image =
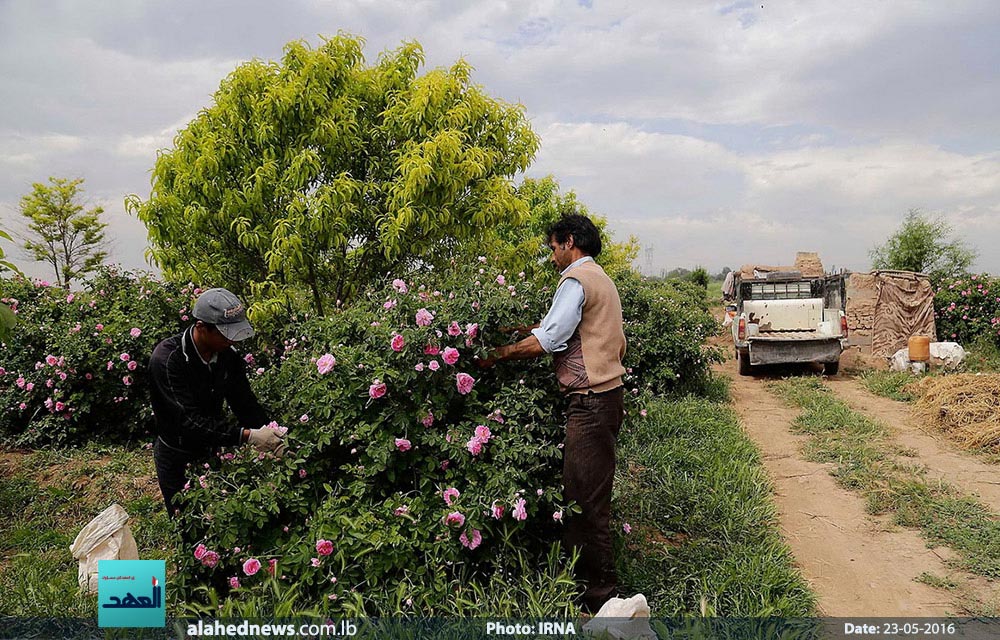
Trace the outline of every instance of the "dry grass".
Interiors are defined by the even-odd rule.
[[[913,409],[916,415],[954,440],[964,448],[982,450],[996,453],[1000,452],[1000,374],[959,374],[937,377],[927,377],[906,386],[903,390],[916,398]]]

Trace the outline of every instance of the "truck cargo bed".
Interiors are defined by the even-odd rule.
[[[785,331],[770,331],[758,333],[757,335],[748,337],[746,342],[800,341],[817,340],[829,340],[839,338],[838,335],[821,334],[816,330],[787,330]]]

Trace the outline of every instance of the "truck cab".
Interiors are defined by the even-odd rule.
[[[844,274],[805,277],[795,271],[758,274],[748,278],[738,275],[735,282],[735,316],[731,327],[740,375],[751,375],[753,365],[808,362],[822,363],[827,374],[832,375],[838,373],[840,356],[847,342],[848,332],[845,312],[846,298],[846,279]]]

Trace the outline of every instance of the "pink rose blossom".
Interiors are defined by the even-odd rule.
[[[400,279],[393,279],[392,285],[395,290],[400,293],[407,293],[408,288],[404,280]]]
[[[645,409],[643,409],[639,412],[642,417],[646,417],[647,415],[647,410]]]
[[[394,334],[391,340],[390,346],[392,350],[396,352],[400,352],[403,348],[405,344],[405,341],[403,336],[399,334]]]
[[[475,437],[485,442],[487,442],[492,436],[490,429],[484,425],[478,425],[475,430]]]
[[[483,441],[478,438],[474,437],[467,442],[466,447],[469,452],[474,456],[478,456],[482,451]]]
[[[431,360],[428,364],[428,368],[432,371],[436,371],[440,369],[440,364],[436,361],[438,360]]]
[[[452,505],[455,499],[459,498],[461,494],[458,489],[454,487],[450,487],[443,491],[442,495],[444,500],[448,506]]]
[[[127,353],[124,353],[120,354],[119,359],[124,362],[128,362],[131,358],[131,356]]]
[[[307,477],[307,471],[304,469],[300,469],[298,472],[298,476],[303,479]]]
[[[435,316],[425,308],[420,308],[417,312],[415,318],[417,326],[430,326]]]
[[[28,382],[30,383],[26,383],[25,387],[25,391],[29,392],[33,390],[34,386],[35,386],[34,383]]]
[[[478,330],[478,323],[472,323],[466,325],[465,333],[468,338],[473,339],[477,336]]]
[[[411,449],[411,443],[408,439],[400,438],[395,438],[395,445],[398,450],[402,452],[405,452]]]
[[[333,544],[330,540],[321,539],[316,542],[315,547],[319,555],[324,556],[328,556],[332,554],[333,550]]]
[[[122,378],[123,385],[130,386],[132,383],[132,377],[127,375]]]
[[[491,506],[491,513],[494,518],[498,520],[502,518],[505,510],[505,506],[498,504],[495,500]]]
[[[564,511],[561,510],[554,512],[552,516],[554,521],[558,522],[562,522],[563,516],[563,512]]]
[[[57,402],[59,401],[55,402],[54,408],[56,412],[60,412],[64,410],[66,405],[62,402]]]
[[[424,370],[425,366],[422,362],[418,362],[414,367],[416,371],[421,372]]]
[[[104,326],[102,323],[97,323],[95,326],[96,331],[100,332],[101,331],[103,330]]]
[[[623,525],[623,529],[624,533],[628,534],[631,533],[632,529],[631,525],[627,522],[626,521]]]
[[[387,390],[387,385],[381,382],[377,379],[375,379],[369,388],[369,394],[370,398],[375,399],[380,398],[384,396]]]
[[[129,361],[126,366],[129,371],[133,371],[137,368],[138,364],[137,361],[132,360],[134,361]]]
[[[299,419],[300,423],[306,423],[309,421],[309,417],[307,414],[303,414]]]
[[[389,310],[396,306],[397,302],[395,299],[390,299],[392,300],[387,300],[383,305],[384,310]]]
[[[114,364],[112,361],[108,361],[107,364],[106,369],[109,371],[113,368]]]
[[[280,426],[276,421],[272,421],[267,424],[263,427],[277,431],[281,435],[285,435],[288,431],[287,427]]]
[[[409,510],[408,505],[402,505],[394,510],[394,515],[398,517],[408,514]]]
[[[25,386],[26,382],[23,376],[17,377],[16,384],[18,387],[23,389]]]
[[[435,356],[439,354],[440,350],[438,346],[430,344],[427,344],[424,349],[424,355],[430,355]]]
[[[481,544],[482,540],[481,532],[477,529],[472,529],[471,538],[467,536],[465,531],[460,536],[460,541],[463,546],[472,550],[476,549]]]
[[[446,347],[442,355],[442,359],[449,365],[454,365],[459,359],[460,355],[458,350],[454,348],[450,347]]]
[[[502,274],[497,276],[496,280],[497,284],[502,285],[500,286],[505,285],[506,282],[504,277]]]
[[[261,567],[261,563],[255,558],[250,558],[244,562],[242,566],[243,572],[248,576],[253,576],[259,571]]]
[[[312,557],[310,562],[313,567],[319,567],[321,563],[320,559],[316,557]]]
[[[471,375],[464,373],[458,373],[456,376],[456,386],[459,393],[465,395],[470,393],[475,383],[475,379]]]
[[[448,327],[447,331],[450,336],[455,337],[461,335],[462,331],[461,327],[456,321],[452,321]]]
[[[497,409],[490,414],[487,419],[503,424],[505,421],[499,409]]]
[[[207,551],[202,558],[201,561],[202,564],[210,568],[214,568],[218,564],[219,560],[219,554],[213,551]]]
[[[526,519],[527,515],[525,507],[526,502],[523,498],[519,498],[515,503],[514,508],[512,512],[512,516],[515,520],[522,521]]]
[[[448,525],[455,525],[459,527],[463,526],[465,522],[465,516],[459,512],[455,511],[448,514],[445,518],[445,523]]]
[[[196,560],[202,560],[208,550],[204,544],[198,544],[194,551],[194,556]]]
[[[421,422],[425,427],[429,427],[433,425],[434,421],[434,416],[432,412],[428,412],[428,414],[423,418],[422,418]]]
[[[137,328],[138,327],[134,327],[130,329],[130,333],[131,337],[136,338],[138,338],[141,334],[142,333],[141,329]]]
[[[240,582],[237,576],[233,576],[229,578],[229,584],[232,590],[236,590],[240,588]]]
[[[336,359],[332,354],[327,353],[317,359],[316,364],[318,372],[322,375],[324,375],[330,372],[336,364]]]
[[[58,360],[55,356],[51,355],[47,355],[45,359],[46,364],[50,366],[54,366],[57,364]]]

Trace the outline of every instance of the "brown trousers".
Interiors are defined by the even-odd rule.
[[[616,595],[617,582],[610,525],[610,508],[616,460],[616,439],[623,421],[623,387],[599,394],[570,394],[567,415],[567,427],[563,455],[563,480],[566,499],[577,502],[583,513],[570,515],[566,520],[564,543],[568,549],[577,549],[580,555],[576,565],[577,576],[586,588],[583,598],[584,607],[595,613],[605,601]]]

